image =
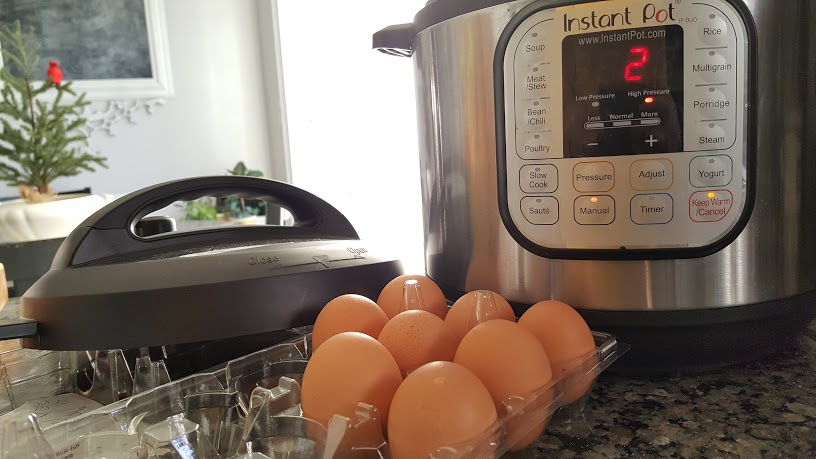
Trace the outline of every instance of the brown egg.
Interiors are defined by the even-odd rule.
[[[363,333],[376,339],[388,320],[387,316],[377,304],[364,296],[353,294],[346,294],[333,299],[321,310],[315,322],[312,335],[313,349],[316,349],[329,338],[340,333],[353,331]]]
[[[393,459],[415,459],[426,458],[439,447],[450,447],[482,440],[494,428],[497,418],[495,407],[488,391],[479,379],[466,368],[451,362],[433,362],[420,367],[407,377],[394,396],[388,422],[388,440]],[[493,457],[489,444],[486,440],[475,457]]]
[[[405,310],[416,309],[421,309],[432,313],[443,319],[447,313],[447,302],[443,293],[436,283],[427,277],[420,275],[403,275],[394,279],[385,286],[377,299],[377,303],[387,315],[389,319],[394,317],[401,312],[404,299],[404,292],[405,282],[413,280],[418,282],[418,287],[420,291],[420,304],[414,303],[408,304]],[[412,287],[409,292],[409,300],[415,301],[415,297],[411,295],[416,291],[416,287]]]
[[[583,361],[595,354],[596,350],[594,339],[590,330],[583,318],[571,307],[559,301],[547,300],[536,304],[526,311],[519,320],[519,325],[532,332],[543,346],[549,357],[552,368],[553,378],[558,379],[565,373],[580,365]],[[580,381],[578,386],[568,391],[563,400],[563,404],[569,404],[579,399],[588,392],[593,380]]]
[[[388,322],[382,330],[378,339],[393,356],[404,375],[425,364],[435,361],[452,361],[455,353],[458,342],[453,339],[445,325],[444,321],[432,313],[421,310],[413,310],[400,313]]]
[[[445,318],[445,324],[459,343],[469,330],[479,324],[488,320],[499,319],[515,322],[515,315],[509,303],[499,294],[486,290],[477,290],[466,294],[459,298],[453,305]]]
[[[320,348],[316,350],[308,363],[303,376],[302,393],[302,408],[305,416],[325,425],[333,415],[337,414],[354,420],[358,401],[375,406],[380,414],[385,428],[393,395],[402,381],[402,377],[399,368],[388,350],[374,338],[358,332],[345,332],[334,336],[325,341]]]
[[[499,412],[503,411],[503,402],[510,397],[526,397],[548,385],[553,378],[549,360],[543,347],[533,334],[517,324],[506,320],[491,320],[478,325],[468,332],[458,347],[454,361],[472,371],[486,386]],[[537,438],[544,429],[547,420],[531,419],[529,415],[522,415],[507,427],[508,433],[515,443],[511,448],[512,452],[525,448]]]

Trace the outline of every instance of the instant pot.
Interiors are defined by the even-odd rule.
[[[593,328],[611,331],[634,345],[626,364],[643,372],[704,368],[763,356],[783,346],[813,319],[816,297],[816,2],[805,0],[659,0],[558,1],[438,0],[427,3],[411,23],[387,27],[374,35],[374,47],[392,55],[413,56],[416,80],[427,272],[452,300],[473,289],[490,289],[508,298],[520,314],[531,303],[558,298],[578,309]]]

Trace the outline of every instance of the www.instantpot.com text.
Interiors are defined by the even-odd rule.
[[[663,38],[667,35],[665,29],[659,29],[657,30],[632,30],[624,32],[603,34],[579,38],[577,43],[580,45],[588,45],[636,40]]]

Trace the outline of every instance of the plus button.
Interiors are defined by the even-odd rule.
[[[649,139],[644,142],[647,143],[648,143],[651,148],[653,148],[655,143],[660,142],[656,139],[655,139],[653,135],[652,136],[651,134]]]

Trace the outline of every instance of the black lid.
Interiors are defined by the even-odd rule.
[[[376,32],[373,37],[373,48],[388,54],[407,57],[413,53],[412,43],[415,36],[424,30],[449,19],[494,6],[512,2],[507,0],[431,0],[415,15],[413,23],[393,25]]]

